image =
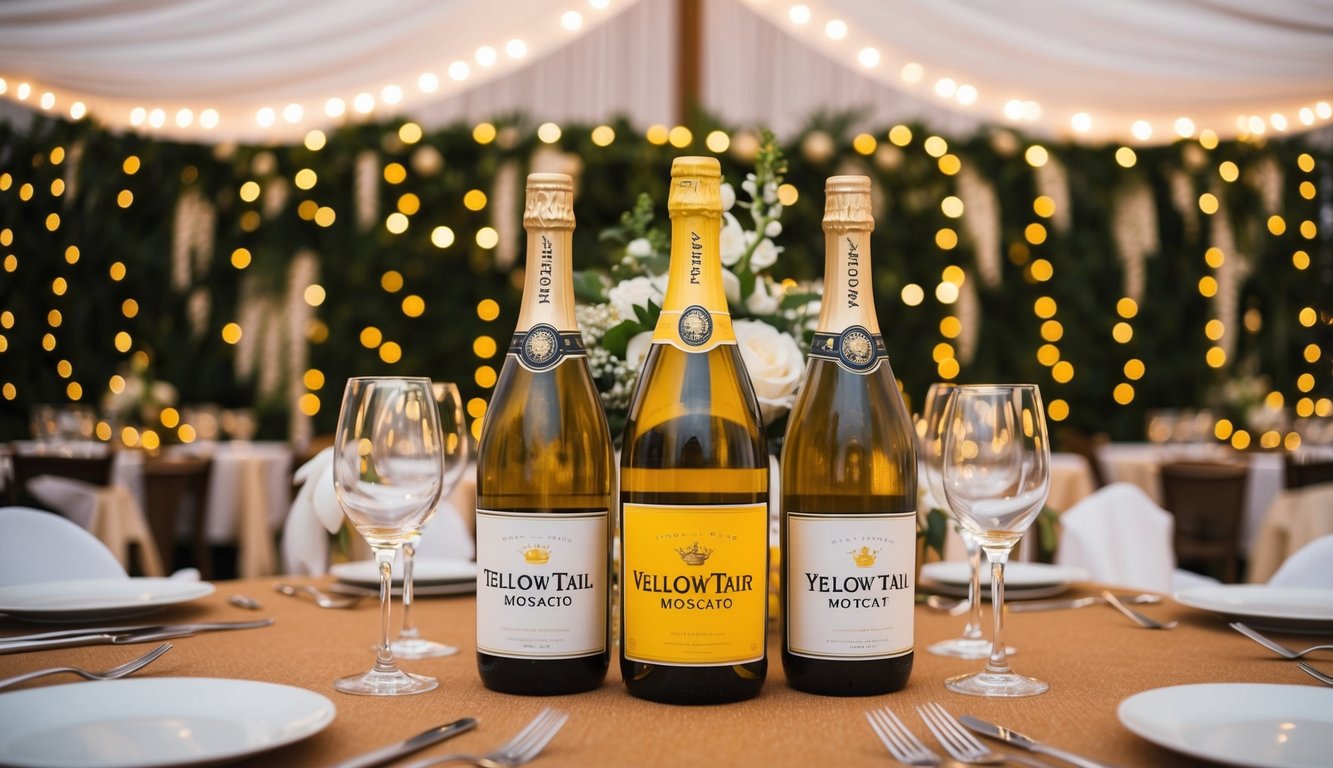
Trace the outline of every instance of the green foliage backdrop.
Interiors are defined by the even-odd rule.
[[[616,138],[606,147],[592,142],[592,126],[565,126],[554,144],[540,141],[530,120],[496,119],[494,133],[459,124],[417,138],[398,121],[350,126],[330,132],[323,148],[186,145],[108,131],[92,123],[39,119],[22,133],[0,124],[0,332],[0,439],[24,436],[34,404],[101,400],[111,379],[139,351],[155,377],[176,384],[182,401],[257,406],[263,436],[282,438],[305,389],[316,433],[331,431],[347,375],[416,374],[460,381],[466,399],[488,397],[486,366],[499,367],[502,351],[482,358],[473,341],[487,335],[503,349],[517,306],[521,273],[521,178],[538,152],[556,152],[578,171],[576,251],[579,268],[612,263],[619,255],[596,237],[645,191],[663,208],[669,165],[674,155],[706,153],[703,136],[721,128],[732,140],[721,157],[727,179],[742,180],[753,135],[701,119],[685,148],[652,142],[623,122],[611,123]],[[1146,408],[1201,405],[1218,382],[1239,372],[1265,374],[1289,406],[1333,394],[1329,330],[1333,307],[1333,221],[1320,222],[1320,207],[1329,208],[1331,153],[1296,138],[1201,147],[1197,140],[1137,150],[1131,168],[1116,159],[1118,147],[1035,142],[1004,130],[951,138],[943,159],[924,150],[928,129],[914,124],[903,147],[889,141],[888,127],[856,138],[846,118],[824,117],[783,145],[798,198],[783,217],[785,252],[772,274],[812,280],[822,270],[822,186],[833,173],[867,173],[878,187],[873,256],[877,304],[894,366],[910,397],[919,397],[959,346],[941,333],[941,321],[958,310],[934,297],[946,266],[960,265],[978,296],[976,355],[956,373],[959,381],[1021,380],[1041,383],[1047,399],[1067,404],[1067,423],[1124,437],[1141,436]],[[261,370],[237,374],[238,346],[224,342],[222,328],[240,320],[243,292],[300,300],[304,286],[287,286],[291,259],[305,248],[317,255],[324,297],[299,332],[317,375],[300,385],[261,389]],[[1117,198],[1135,184],[1146,184],[1155,205],[1157,251],[1145,260],[1145,289],[1132,319],[1117,315],[1126,270],[1115,249]],[[1218,273],[1204,258],[1213,243],[1212,216],[1227,216],[1235,243],[1223,257],[1248,263],[1235,316],[1221,318],[1235,345],[1223,366],[1207,365],[1205,326],[1216,305],[1198,289],[1201,279]],[[1000,281],[984,285],[968,227],[940,207],[961,182],[947,171],[950,156],[992,185],[999,211]],[[211,260],[196,262],[184,284],[172,280],[176,208],[190,189],[214,206]],[[1040,185],[1025,150],[1039,143],[1067,175],[1068,229],[1033,210]],[[1039,297],[1054,299],[1061,333],[1053,343],[1075,374],[1063,383],[1037,357],[1045,321],[1033,311]],[[513,237],[519,260],[511,270],[475,238],[483,226]],[[518,194],[495,194],[503,168],[517,174]],[[385,218],[400,207],[407,214],[407,230],[393,234]],[[925,301],[908,307],[901,293],[909,283],[922,287]],[[499,303],[497,319],[479,318],[478,303],[489,298]],[[437,227],[448,227],[455,239],[443,249],[431,241]],[[367,198],[378,208],[369,227],[356,223]],[[1199,207],[1203,193],[1216,194],[1221,210],[1211,215]],[[402,288],[390,292],[381,281],[390,269],[402,274]],[[1117,322],[1128,322],[1133,337],[1123,344],[1111,336]],[[479,211],[463,205],[474,188],[489,197]],[[1133,387],[1132,400],[1119,405],[1112,396],[1119,383]],[[259,366],[285,365],[289,349],[259,359]],[[403,311],[409,294],[425,301],[419,317]],[[303,168],[317,174],[310,190],[293,183]],[[383,342],[397,344],[402,358],[386,363]],[[318,205],[332,212],[333,223],[310,220]],[[1145,364],[1141,378],[1126,376],[1131,358]],[[384,169],[395,162],[406,172],[397,184]],[[238,269],[231,255],[243,247],[251,261]],[[254,181],[261,193],[247,202],[242,185]],[[1234,162],[1239,179],[1227,181],[1221,165]],[[379,330],[379,343],[361,343],[366,328]],[[1318,321],[1302,322],[1308,307]]]

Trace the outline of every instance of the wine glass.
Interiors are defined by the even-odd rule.
[[[337,499],[346,516],[373,549],[380,573],[381,631],[374,667],[367,673],[336,679],[334,689],[348,693],[371,695],[396,695],[424,692],[438,687],[437,679],[403,672],[396,666],[388,638],[389,631],[392,561],[404,544],[420,534],[421,527],[433,514],[441,494],[444,452],[438,412],[429,378],[365,377],[348,379],[336,432],[333,474]]]
[[[943,451],[944,435],[941,427],[948,400],[958,386],[951,383],[939,382],[931,385],[924,400],[922,418],[919,428],[919,451],[925,470],[928,488],[934,503],[948,512],[948,503],[943,486]],[[969,602],[969,616],[961,636],[937,642],[927,647],[927,651],[933,654],[965,659],[987,658],[992,646],[984,637],[981,626],[980,577],[981,548],[976,538],[964,528],[955,524],[964,545],[970,569],[968,598]]]
[[[1050,452],[1040,392],[1036,385],[959,386],[950,399],[944,416],[943,489],[951,510],[961,525],[979,541],[991,565],[992,582],[993,646],[983,672],[946,679],[946,687],[954,692],[991,697],[1033,696],[1049,689],[1048,683],[1014,673],[1009,666],[1003,638],[1004,566],[1013,548],[1042,508],[1049,491]]]
[[[467,459],[467,444],[461,395],[455,383],[449,382],[434,382],[433,393],[439,410],[443,443],[444,465],[441,488],[441,503],[447,498],[461,478]],[[399,636],[391,645],[392,652],[399,658],[417,659],[446,656],[458,653],[458,647],[423,638],[413,619],[414,589],[414,558],[419,536],[403,544],[403,621]]]

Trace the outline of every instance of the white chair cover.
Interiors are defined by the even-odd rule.
[[[1172,591],[1175,560],[1172,540],[1175,521],[1135,484],[1122,482],[1110,484],[1078,502],[1060,517],[1062,532],[1055,559],[1057,564],[1081,567],[1088,570],[1092,581],[1129,588],[1168,593]]]
[[[51,581],[89,579],[127,579],[127,574],[113,553],[94,536],[73,522],[55,513],[22,507],[0,507],[0,586]]]
[[[1285,560],[1268,582],[1269,586],[1322,589],[1333,590],[1333,533],[1314,540],[1302,547]]]

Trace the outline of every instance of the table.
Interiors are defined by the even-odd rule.
[[[957,634],[964,620],[917,607],[915,667],[908,688],[897,694],[860,698],[829,698],[799,693],[784,685],[775,624],[769,636],[769,676],[760,697],[743,703],[702,707],[665,706],[629,697],[621,684],[614,656],[607,682],[597,691],[569,696],[530,698],[493,693],[482,688],[474,665],[475,601],[469,596],[423,599],[416,609],[424,636],[458,644],[463,652],[453,657],[403,663],[404,668],[440,677],[441,688],[424,694],[390,699],[344,695],[332,690],[334,677],[368,669],[378,628],[378,605],[369,600],[352,610],[323,610],[306,601],[274,594],[271,578],[221,582],[215,595],[156,614],[152,621],[239,620],[271,615],[278,623],[265,629],[205,634],[174,641],[177,646],[142,674],[254,679],[303,687],[329,697],[337,706],[337,719],[313,738],[246,761],[255,766],[322,766],[464,716],[477,716],[480,727],[422,754],[489,749],[508,739],[545,705],[567,710],[571,719],[534,765],[540,768],[567,766],[804,766],[828,764],[883,767],[894,764],[863,718],[865,709],[888,705],[919,735],[934,745],[913,707],[937,700],[956,715],[972,714],[1117,765],[1207,765],[1157,747],[1129,733],[1116,718],[1117,703],[1134,693],[1167,685],[1208,682],[1319,683],[1228,628],[1220,617],[1172,603],[1144,609],[1158,619],[1179,619],[1182,625],[1168,633],[1142,630],[1108,607],[1011,615],[1006,622],[1007,641],[1021,650],[1013,660],[1018,671],[1050,681],[1051,691],[1035,698],[989,701],[946,692],[944,678],[977,669],[982,662],[947,659],[923,652],[928,643]],[[70,649],[0,656],[0,676],[63,663],[105,667],[147,651],[151,645]],[[227,597],[238,592],[261,600],[265,609],[257,613],[228,606]],[[44,627],[0,618],[0,635],[42,631]],[[47,678],[24,687],[68,683],[64,678]],[[1093,594],[1092,585],[1077,585],[1068,595]],[[1298,636],[1277,636],[1298,643]]]
[[[1129,482],[1139,486],[1160,506],[1163,502],[1159,469],[1162,464],[1175,461],[1236,462],[1248,464],[1249,469],[1241,535],[1241,548],[1244,553],[1250,550],[1261,527],[1265,513],[1283,486],[1284,471],[1282,454],[1278,453],[1239,453],[1219,443],[1176,444],[1128,443],[1110,443],[1098,447],[1098,457],[1108,482]]]

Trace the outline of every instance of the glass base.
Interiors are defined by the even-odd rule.
[[[373,669],[367,673],[337,679],[334,683],[334,688],[340,692],[352,694],[382,696],[415,694],[429,691],[438,687],[439,683],[436,678],[407,673],[397,669],[386,672]]]
[[[993,649],[992,641],[982,638],[970,639],[963,636],[951,639],[937,642],[927,647],[927,652],[936,655],[969,660],[985,659],[989,658]],[[1006,655],[1012,655],[1018,651],[1011,647],[1006,647]]]
[[[1022,697],[1040,694],[1049,690],[1049,684],[1038,679],[1022,676],[1015,673],[995,673],[985,671],[978,673],[959,676],[947,679],[945,685],[947,689],[961,694],[996,698],[1007,697]]]
[[[410,659],[419,659],[441,657],[453,655],[460,651],[457,647],[417,637],[418,638],[400,638],[390,643],[390,648],[395,658]]]

